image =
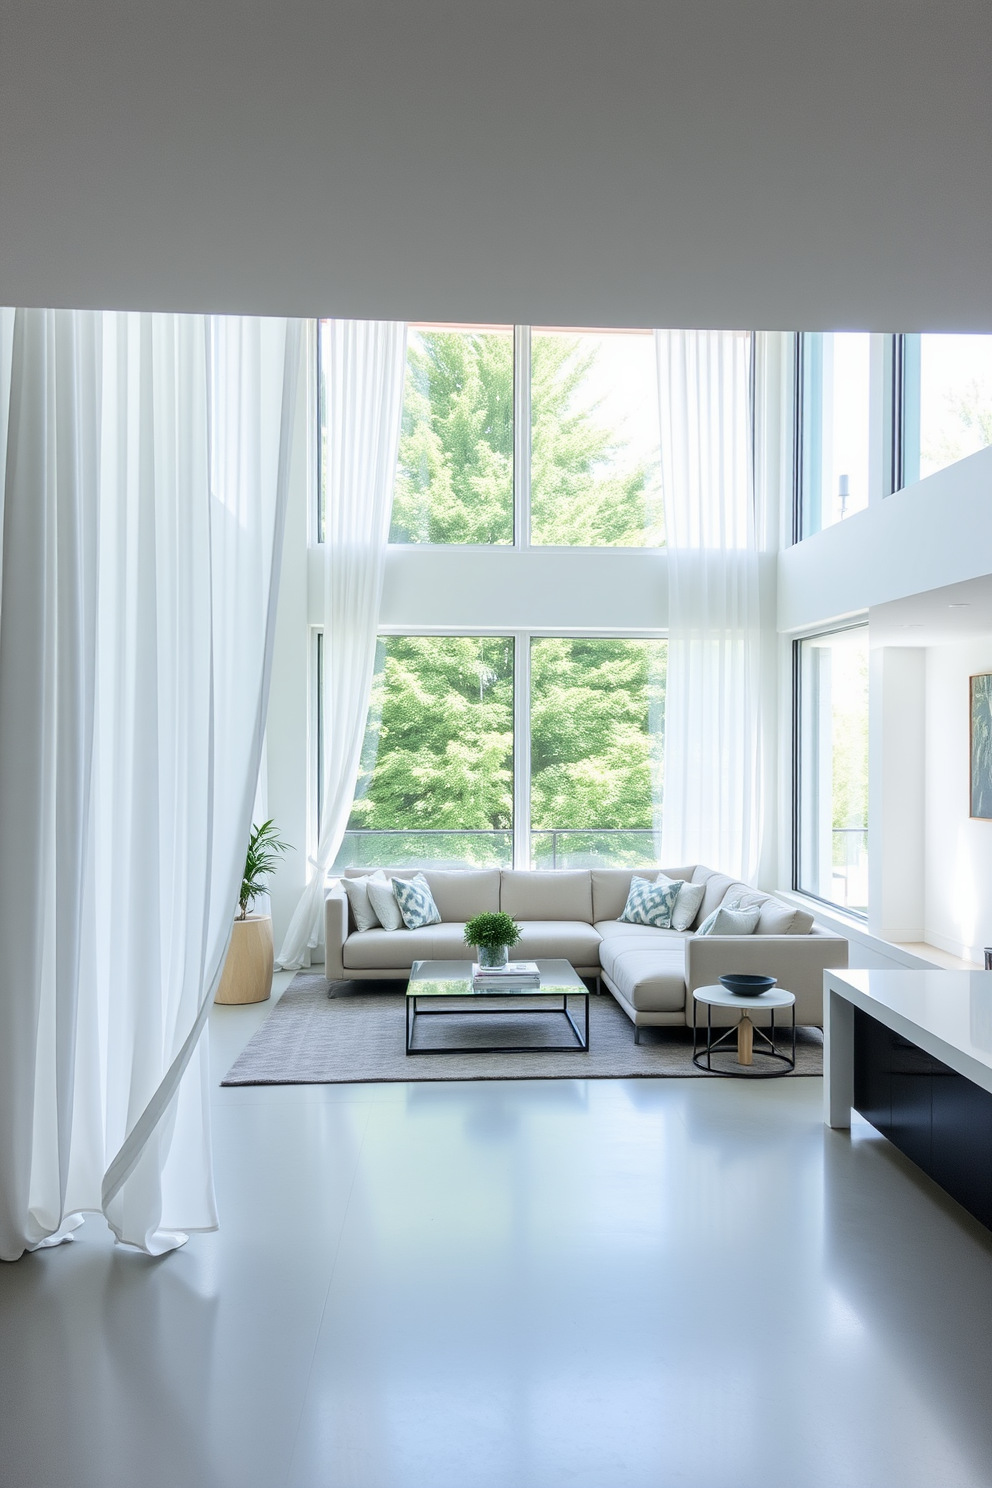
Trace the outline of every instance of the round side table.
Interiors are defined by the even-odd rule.
[[[795,1070],[796,1049],[795,995],[777,986],[757,996],[739,996],[718,984],[696,988],[693,993],[693,1062],[698,1068],[730,1076],[749,1078],[769,1078]],[[791,1058],[775,1048],[775,1009],[791,1008]],[[737,1044],[737,1063],[745,1068],[740,1070],[726,1069],[713,1070],[712,1055],[735,1034]],[[713,1039],[712,1007],[737,1009],[741,1014],[740,1021]],[[706,1045],[697,1051],[696,1002],[707,1005]],[[771,1020],[771,1037],[753,1023],[749,1015],[752,1010],[769,1010]],[[782,1064],[784,1068],[750,1072],[755,1056]]]

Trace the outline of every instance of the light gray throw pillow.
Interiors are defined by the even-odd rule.
[[[721,905],[710,914],[699,928],[696,934],[711,936],[741,936],[754,934],[759,920],[760,910],[756,905],[746,909]]]
[[[391,880],[387,879],[384,873],[380,869],[368,882],[368,895],[371,905],[384,929],[388,931],[401,930],[404,926],[403,917],[395,896]]]
[[[705,894],[706,884],[693,884],[685,881],[673,880],[660,871],[655,883],[666,884],[677,882],[681,884],[671,919],[671,928],[677,931],[687,931],[695,919],[701,906]]]
[[[349,902],[356,929],[361,932],[379,927],[380,921],[370,901],[368,888],[372,875],[352,878],[345,877],[341,881]]]

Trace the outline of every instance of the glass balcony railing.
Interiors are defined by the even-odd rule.
[[[338,873],[347,867],[394,867],[513,866],[513,831],[442,829],[409,830],[395,829],[356,829],[347,831],[330,873]],[[531,832],[531,866],[538,869],[597,866],[636,867],[657,863],[656,834],[652,829],[536,829]]]
[[[537,829],[531,831],[531,865],[535,868],[598,867],[644,867],[658,863],[656,833],[651,829]]]

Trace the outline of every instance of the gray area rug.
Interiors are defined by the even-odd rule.
[[[716,1078],[692,1065],[691,1030],[675,1028],[650,1031],[651,1043],[634,1044],[634,1027],[609,994],[590,996],[590,1052],[517,1052],[405,1055],[405,999],[398,983],[382,983],[384,990],[369,991],[369,982],[333,983],[330,995],[322,973],[300,972],[222,1081],[225,1086],[246,1085],[575,1078],[687,1077]],[[544,1013],[515,1017],[475,1014],[417,1019],[416,1045],[506,1043],[564,1043],[568,1028],[561,1015]],[[812,1076],[822,1074],[822,1033],[816,1028],[797,1030],[797,1075]],[[728,1069],[739,1070],[733,1051],[721,1063]],[[770,1061],[754,1061],[755,1076],[770,1068]],[[572,1004],[577,1023],[581,1004],[577,998]]]

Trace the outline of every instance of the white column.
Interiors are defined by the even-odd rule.
[[[884,647],[870,652],[869,683],[869,929],[875,936],[898,942],[924,939],[925,712],[926,649],[919,647]]]

